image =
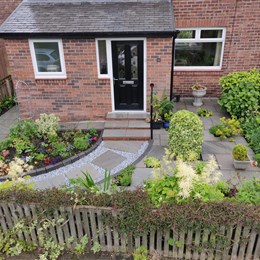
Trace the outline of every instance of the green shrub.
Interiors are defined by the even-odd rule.
[[[40,117],[35,122],[38,128],[38,132],[40,136],[41,137],[46,139],[46,137],[51,140],[56,138],[57,136],[57,131],[59,127],[58,122],[60,121],[59,117],[58,117],[53,114],[47,114],[43,113],[45,114],[40,114]]]
[[[186,110],[181,110],[174,114],[170,122],[169,133],[169,139],[168,143],[170,152],[177,158],[187,161],[188,160],[195,160],[199,158],[202,150],[203,134],[203,126],[202,122],[199,117],[195,114]]]
[[[123,186],[130,186],[132,182],[132,175],[135,169],[135,165],[130,165],[128,166],[120,172],[118,176],[116,176],[116,180],[118,183],[118,185]]]
[[[241,203],[247,203],[256,204],[260,204],[260,179],[256,178],[255,178],[251,180],[244,181],[236,196],[236,200]]]
[[[241,133],[241,130],[239,121],[234,119],[235,118],[227,118],[223,117],[219,119],[221,124],[216,125],[211,127],[209,130],[210,133],[215,135],[216,136],[224,139],[229,138],[230,141],[234,141],[232,137]]]
[[[253,130],[249,139],[248,140],[250,146],[254,151],[256,153],[260,153],[260,128]]]
[[[147,168],[156,168],[161,167],[161,163],[159,159],[154,157],[148,157],[143,160],[143,161]]]
[[[243,161],[248,160],[247,152],[247,148],[243,145],[242,144],[238,144],[236,145],[235,145],[232,151],[233,156],[235,160]]]
[[[27,120],[18,121],[18,122],[14,124],[10,130],[9,137],[10,139],[14,139],[19,138],[25,140],[31,141],[32,140],[36,137],[38,136],[38,128],[34,121],[32,120],[27,119]]]
[[[223,107],[233,116],[239,119],[243,120],[254,111],[258,111],[260,106],[260,72],[256,69],[252,69],[251,71],[245,72],[246,71],[240,72],[234,72],[220,78],[220,83],[222,87],[222,93],[219,100],[219,104]]]
[[[87,135],[80,137],[75,137],[74,140],[74,145],[77,150],[82,151],[86,150],[89,146],[89,136],[87,133]]]
[[[202,108],[198,108],[197,111],[197,115],[201,117],[209,117],[213,115],[213,112],[209,111],[208,109]]]

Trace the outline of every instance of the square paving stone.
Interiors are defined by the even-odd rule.
[[[159,159],[160,159],[164,156],[165,152],[165,148],[159,145],[153,145],[150,152],[149,153],[146,157],[155,157]]]
[[[143,182],[148,179],[153,179],[153,169],[151,168],[137,168],[132,176],[132,182],[131,187],[134,187],[143,185]]]
[[[217,137],[216,137],[207,130],[204,130],[203,135],[204,142],[205,141],[209,141],[220,142],[221,140]]]
[[[105,152],[92,161],[92,163],[104,169],[111,170],[117,166],[126,159],[126,158],[114,152],[110,151],[107,151]]]
[[[217,142],[209,141],[205,141],[203,144],[203,153],[214,154],[231,154],[232,152],[232,150],[235,145],[235,143],[233,142],[229,142],[221,141]]]
[[[216,154],[215,156],[217,160],[219,166],[221,170],[234,170],[233,162],[233,158],[232,154]]]
[[[112,149],[121,151],[131,153],[137,153],[141,147],[144,142],[142,141],[104,141],[104,146],[110,149]]]

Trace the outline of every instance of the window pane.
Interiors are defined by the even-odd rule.
[[[194,39],[195,37],[195,30],[183,30],[182,32],[181,30],[177,37],[177,39]]]
[[[59,47],[57,42],[35,42],[34,45],[38,70],[40,72],[62,72],[61,67],[59,51]]]
[[[104,40],[99,40],[98,43],[99,59],[100,74],[106,74],[108,73],[107,62],[106,44],[106,41]]]
[[[138,50],[138,46],[136,45],[132,45],[131,48],[131,79],[138,79],[138,56],[137,54]]]
[[[124,45],[120,46],[119,44],[117,47],[118,66],[118,75],[119,79],[125,79],[125,49]]]
[[[222,48],[222,44],[221,42],[219,43],[176,43],[175,58],[175,66],[220,66],[220,61]]]
[[[201,30],[201,38],[222,38],[222,30]]]

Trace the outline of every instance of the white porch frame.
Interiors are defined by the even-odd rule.
[[[102,75],[98,74],[98,78],[101,79],[110,79],[111,93],[111,99],[112,103],[111,106],[112,112],[120,112],[131,113],[146,112],[146,104],[147,100],[146,96],[147,92],[147,85],[146,87],[147,81],[147,43],[146,38],[141,38],[138,37],[134,38],[96,38],[96,50],[98,71],[99,73],[99,61],[98,44],[98,40],[106,40],[107,63],[108,65],[108,74],[104,75]],[[115,110],[114,90],[113,69],[112,50],[112,46],[111,42],[113,41],[143,41],[143,62],[144,60],[143,69],[144,74],[143,77],[143,110]]]

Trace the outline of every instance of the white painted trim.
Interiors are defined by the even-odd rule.
[[[60,39],[29,39],[29,43],[30,51],[32,59],[33,67],[36,80],[37,79],[64,79],[66,78],[66,74],[65,61],[63,47],[62,40]],[[57,42],[58,44],[59,52],[61,67],[61,72],[39,72],[38,69],[37,63],[35,49],[33,44],[37,42]]]
[[[108,69],[108,77],[105,78],[110,78],[111,96],[111,106],[112,112],[126,112],[131,113],[131,112],[135,113],[142,112],[146,112],[146,103],[147,85],[146,87],[147,81],[147,53],[147,45],[146,38],[98,38],[95,40],[106,40],[107,49]],[[143,79],[143,93],[144,97],[143,98],[143,105],[144,109],[142,110],[129,110],[125,111],[119,110],[115,110],[114,89],[113,73],[112,54],[112,46],[111,42],[113,41],[143,41],[143,56],[144,54],[143,61],[144,62],[143,67],[144,72]]]
[[[177,30],[183,31],[190,30],[195,30],[195,38],[193,39],[176,39],[176,43],[181,42],[185,43],[189,43],[200,42],[198,43],[205,42],[222,42],[221,54],[220,61],[220,65],[218,66],[174,66],[174,70],[177,71],[220,71],[222,67],[224,54],[224,49],[226,34],[226,28],[224,27],[191,27],[189,28],[178,28]],[[222,37],[220,38],[200,38],[202,29],[203,30],[222,30]]]

